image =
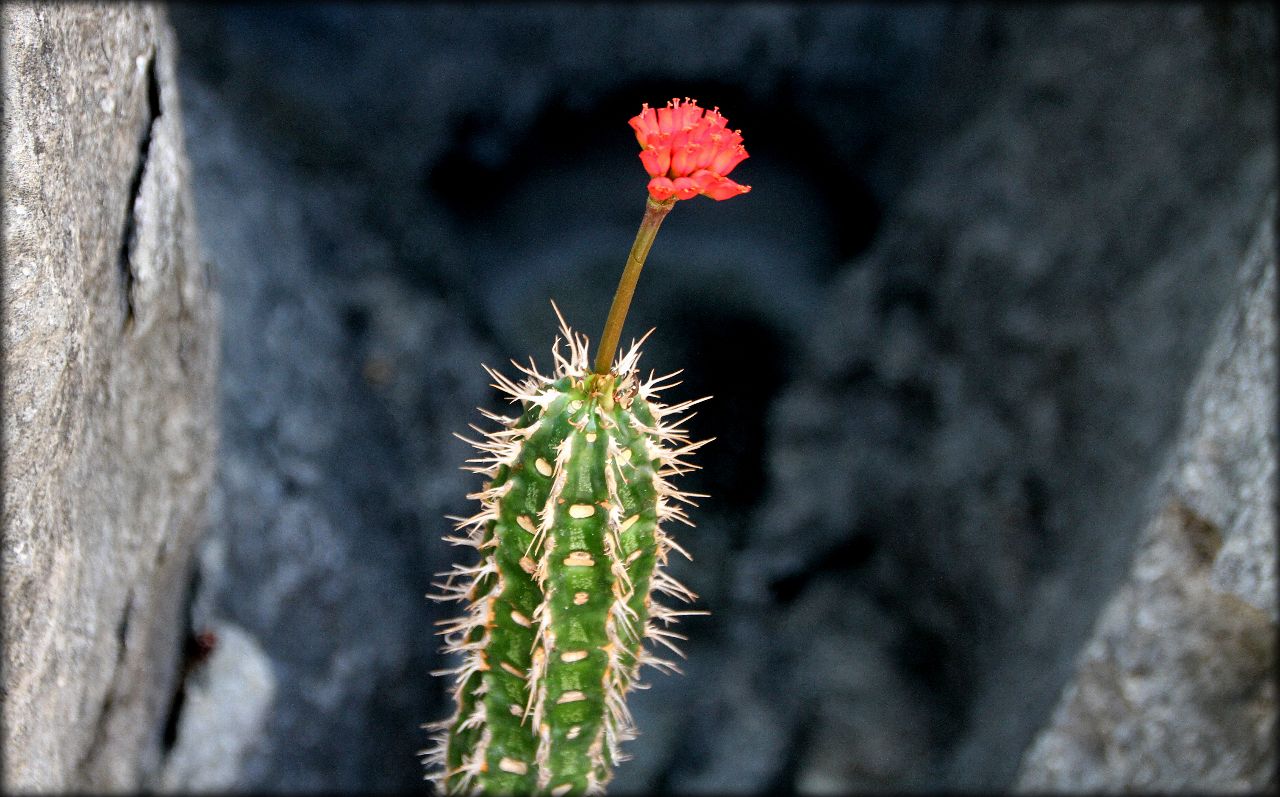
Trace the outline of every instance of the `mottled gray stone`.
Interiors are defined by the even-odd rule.
[[[254,744],[260,733],[277,687],[270,661],[257,641],[235,625],[220,623],[200,632],[213,634],[215,648],[204,662],[196,665],[184,681],[184,695],[174,743],[166,758],[159,786],[161,791],[198,792],[223,792],[234,788],[239,780],[239,770],[247,748]]]
[[[198,253],[174,71],[174,40],[162,10],[151,5],[6,3],[3,8],[4,108],[4,372],[3,705],[5,790],[133,790],[161,757],[162,730],[178,667],[183,604],[193,544],[205,526],[204,506],[214,467],[217,303]]]
[[[1276,681],[1276,291],[1275,201],[1267,206],[1261,230],[1235,281],[1239,294],[1219,326],[1189,399],[1179,442],[1157,513],[1144,530],[1141,548],[1124,583],[1105,608],[1050,721],[1026,753],[1016,784],[1020,790],[1254,792],[1273,790],[1277,786]]]
[[[872,249],[842,271],[810,333],[801,372],[774,403],[770,418],[770,489],[735,560],[737,606],[717,620],[741,625],[721,656],[756,660],[778,694],[791,696],[813,681],[839,683],[838,660],[885,670],[865,678],[883,687],[802,710],[784,699],[767,705],[773,722],[812,732],[796,780],[822,789],[929,788],[1001,789],[1011,784],[1022,751],[1046,721],[1099,610],[1123,577],[1215,319],[1233,296],[1233,279],[1275,177],[1274,71],[1249,57],[1235,49],[1269,24],[1238,8],[1224,19],[1191,7],[1033,9],[978,18],[1001,47],[976,85],[961,88],[971,113],[936,146],[893,206]],[[805,594],[833,576],[846,584],[844,605],[870,605],[863,621],[835,626]],[[757,720],[758,706],[725,698],[723,728]],[[699,762],[706,770],[734,771],[738,756]],[[793,617],[805,634],[777,633],[777,617]],[[904,727],[922,746],[899,758]],[[841,655],[813,658],[800,652],[835,645]]]
[[[392,260],[387,244],[350,209],[354,186],[316,180],[278,163],[205,87],[193,82],[184,87],[200,231],[225,305],[220,390],[222,439],[212,503],[212,528],[203,546],[191,620],[196,628],[231,623],[254,637],[275,676],[274,696],[256,732],[240,745],[222,739],[228,771],[218,781],[225,789],[341,791],[394,790],[422,781],[415,753],[427,740],[419,725],[447,714],[443,693],[432,700],[430,671],[443,666],[432,622],[452,609],[425,600],[435,573],[446,569],[456,552],[440,538],[452,525],[442,516],[465,512],[477,479],[459,470],[470,449],[450,434],[478,419],[474,407],[486,400],[485,352],[456,308],[389,275],[378,266]],[[200,787],[208,775],[179,761],[165,785],[178,791]],[[335,260],[354,270],[345,276],[331,270]],[[215,738],[240,731],[224,724]]]
[[[1213,561],[1210,579],[1215,591],[1233,595],[1268,614],[1274,624],[1280,616],[1276,587],[1276,410],[1276,274],[1275,203],[1265,209],[1263,225],[1241,271],[1241,299],[1225,319],[1187,404],[1193,414],[1184,422],[1175,491],[1187,506],[1218,529],[1222,547]]]
[[[247,752],[240,785],[254,789],[407,788],[419,774],[408,761],[426,736],[407,727],[447,712],[444,682],[422,675],[436,665],[425,582],[457,554],[438,545],[441,512],[465,512],[464,448],[448,440],[487,395],[475,362],[545,354],[553,296],[573,323],[594,336],[638,217],[644,180],[625,121],[640,101],[696,91],[742,126],[753,156],[734,174],[757,187],[741,201],[683,203],[665,224],[641,282],[628,333],[656,325],[645,365],[686,371],[677,398],[714,394],[690,426],[695,437],[716,436],[685,486],[711,495],[679,537],[696,561],[674,565],[714,615],[689,619],[686,676],[660,679],[631,700],[641,731],[611,790],[622,793],[1008,787],[1025,747],[1046,721],[1104,601],[1125,574],[1187,393],[1274,174],[1274,18],[1270,7],[913,7],[906,13],[885,6],[561,8],[514,4],[502,8],[188,7],[175,11],[186,55],[205,233],[236,318],[227,324],[219,531],[195,615],[232,620],[252,632],[284,676],[262,737]]]

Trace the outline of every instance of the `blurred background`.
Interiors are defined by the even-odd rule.
[[[686,371],[671,401],[713,395],[690,425],[695,437],[715,437],[682,487],[711,495],[676,534],[695,560],[674,567],[712,616],[688,618],[685,676],[652,675],[631,700],[640,732],[611,789],[616,794],[979,790],[1127,782],[1129,788],[1178,786],[1147,772],[1201,766],[1204,785],[1275,783],[1268,720],[1193,743],[1208,763],[1192,764],[1174,743],[1125,742],[1135,758],[1086,753],[1116,727],[1102,711],[1070,760],[1026,753],[1046,731],[1104,607],[1127,582],[1145,525],[1157,509],[1191,389],[1275,188],[1275,9],[1261,5],[501,5],[173,5],[178,77],[200,240],[223,304],[220,433],[211,530],[201,545],[187,619],[193,639],[212,631],[221,652],[175,696],[166,733],[169,787],[258,791],[393,791],[427,789],[414,753],[428,742],[419,725],[450,713],[433,622],[454,612],[423,597],[459,553],[440,540],[479,478],[457,470],[470,451],[452,436],[501,403],[479,365],[550,356],[556,300],[571,324],[596,339],[642,210],[647,180],[627,118],[677,95],[722,108],[752,154],[733,175],[754,190],[730,202],[682,201],[664,224],[640,284],[625,337],[656,327],[642,365]],[[1191,689],[1228,679],[1238,698],[1274,710],[1272,647],[1243,664],[1209,643],[1187,661]],[[1158,731],[1170,740],[1197,733],[1195,712],[1181,712]]]

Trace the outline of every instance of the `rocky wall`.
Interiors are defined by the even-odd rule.
[[[214,393],[217,364],[218,295],[198,248],[175,75],[175,43],[162,8],[135,4],[6,3],[3,8],[4,134],[3,441],[3,666],[4,786],[6,791],[134,791],[162,757],[164,724],[179,682],[192,551],[204,528],[217,434]]]

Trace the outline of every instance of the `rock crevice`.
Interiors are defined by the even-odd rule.
[[[183,622],[179,611],[190,576],[193,546],[203,528],[217,432],[214,396],[219,308],[197,246],[181,117],[176,113],[175,42],[162,8],[151,5],[7,3],[3,9],[4,107],[4,583],[4,788],[21,791],[133,791],[159,762],[162,717],[174,687]]]

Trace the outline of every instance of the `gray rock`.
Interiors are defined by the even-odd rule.
[[[642,733],[613,784],[614,793],[1008,787],[1024,749],[1044,725],[1105,600],[1125,576],[1160,468],[1174,444],[1182,405],[1274,174],[1274,11],[1242,4],[1229,9],[1068,7],[1035,10],[853,7],[725,9],[383,8],[358,16],[343,7],[178,8],[205,238],[217,258],[229,307],[218,535],[194,614],[248,628],[283,675],[273,712],[241,771],[245,789],[403,788],[416,778],[407,728],[447,710],[427,629],[436,610],[416,598],[455,553],[437,545],[439,513],[464,511],[463,447],[445,445],[487,395],[475,363],[546,352],[551,297],[593,335],[637,220],[642,179],[623,121],[650,92],[701,93],[746,130],[753,155],[740,171],[757,188],[740,202],[684,204],[664,225],[633,310],[634,328],[659,327],[645,360],[660,371],[689,367],[677,398],[715,395],[691,426],[696,437],[717,436],[685,486],[712,495],[680,538],[697,561],[676,566],[714,616],[690,619],[687,676],[658,679],[632,701]]]
[[[210,465],[216,304],[194,252],[167,28],[150,8],[13,5],[5,6],[5,786],[36,789],[400,790],[418,783],[419,724],[449,711],[431,624],[447,610],[420,597],[457,554],[438,539],[477,481],[456,471],[468,450],[451,437],[495,401],[477,364],[546,353],[552,297],[593,334],[639,211],[640,173],[622,120],[654,87],[704,85],[748,133],[750,199],[685,205],[665,224],[634,310],[635,327],[659,326],[646,362],[661,370],[690,366],[677,398],[716,393],[692,431],[717,437],[687,487],[714,494],[680,538],[698,561],[676,567],[715,616],[690,619],[685,677],[658,678],[632,701],[642,732],[613,792],[1004,788],[1071,678],[1063,733],[1045,733],[1036,755],[1061,783],[1252,785],[1269,759],[1266,678],[1275,656],[1256,636],[1275,622],[1268,456],[1249,364],[1269,343],[1215,351],[1218,377],[1194,380],[1275,175],[1275,11],[1268,6],[1004,9],[566,9],[514,6],[497,10],[174,7],[184,44],[183,90],[200,228],[225,304],[214,531],[202,549],[191,623],[246,633],[187,680],[167,762],[163,716],[173,702],[183,584]],[[1097,626],[1125,656],[1075,661]],[[1176,641],[1124,625],[1135,616],[1181,629]],[[1106,713],[1119,696],[1141,702],[1145,722]],[[1175,503],[1164,500],[1169,457],[1181,467]],[[1103,763],[1079,741],[1092,737],[1114,753]],[[1240,656],[1205,659],[1208,638]],[[1240,329],[1269,329],[1256,313],[1238,315]]]
[[[1193,512],[1218,528],[1222,546],[1213,560],[1210,581],[1217,592],[1233,595],[1269,615],[1274,624],[1280,616],[1276,587],[1276,429],[1275,202],[1264,211],[1262,227],[1242,269],[1239,291],[1243,299],[1225,319],[1187,404],[1194,414],[1184,422],[1175,491]]]
[[[1141,547],[1126,581],[1105,608],[1050,721],[1024,756],[1016,786],[1028,791],[1206,791],[1261,792],[1277,788],[1276,691],[1276,460],[1277,450],[1275,201],[1266,208],[1262,228],[1235,281],[1239,295],[1221,322],[1189,398],[1179,442],[1156,515],[1144,529]]]
[[[3,7],[4,111],[4,371],[3,706],[5,790],[29,791],[132,791],[161,757],[162,731],[179,663],[183,603],[193,545],[206,524],[205,503],[213,472],[218,305],[196,242],[174,66],[174,40],[162,9],[155,6],[9,3]]]
[[[488,399],[483,361],[495,361],[475,339],[457,309],[387,272],[388,246],[351,208],[351,185],[320,183],[272,160],[204,86],[191,82],[186,97],[200,230],[226,307],[220,392],[223,428],[209,536],[203,548],[192,617],[195,628],[230,623],[255,638],[275,675],[274,696],[257,733],[229,754],[228,770],[219,782],[228,790],[398,790],[422,783],[415,752],[427,742],[419,724],[448,714],[444,693],[430,691],[431,670],[442,667],[432,623],[451,609],[425,600],[435,572],[447,569],[456,552],[440,539],[451,525],[442,516],[466,512],[476,478],[458,471],[470,449],[450,434],[479,419],[474,407]],[[167,786],[179,790],[201,787],[204,770],[175,762]],[[332,272],[334,261],[353,267],[349,275]]]
[[[160,791],[223,792],[232,789],[238,782],[246,751],[258,738],[276,692],[276,680],[269,660],[256,640],[237,627],[223,623],[202,631],[212,634],[213,651],[204,662],[195,666],[184,682],[184,697],[174,743],[166,758],[159,785]]]
[[[1046,721],[1103,604],[1124,576],[1215,319],[1233,296],[1232,280],[1275,177],[1274,72],[1252,51],[1238,46],[1272,24],[1249,16],[1264,9],[1238,9],[1224,19],[1193,9],[1080,7],[1033,10],[985,18],[1001,52],[965,96],[973,102],[967,120],[937,145],[916,179],[887,211],[883,230],[870,251],[846,268],[806,339],[812,341],[799,377],[774,403],[770,423],[770,490],[736,559],[735,606],[718,621],[742,625],[721,657],[754,658],[778,695],[791,695],[804,683],[840,681],[835,663],[814,676],[815,662],[845,661],[886,668],[865,680],[887,686],[799,715],[781,699],[773,719],[846,741],[843,754],[819,755],[819,741],[796,764],[798,781],[826,789],[901,788],[1001,789],[1011,784],[1022,752]],[[838,630],[805,595],[832,577],[845,583],[845,604],[874,607]],[[929,742],[885,780],[872,785],[868,773],[888,772],[904,726]],[[1221,468],[1253,468],[1254,451],[1223,450]],[[782,616],[797,627],[824,630],[799,636],[774,633]],[[843,644],[842,655],[822,659],[793,652]],[[701,766],[730,773],[742,759],[732,754]],[[724,728],[746,720],[726,696]]]

